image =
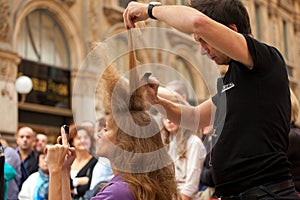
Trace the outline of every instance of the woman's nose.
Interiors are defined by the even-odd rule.
[[[201,51],[201,55],[207,55],[208,53],[208,49],[204,47],[201,45],[200,49]]]

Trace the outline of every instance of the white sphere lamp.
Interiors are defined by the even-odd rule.
[[[21,93],[21,100],[20,102],[21,104],[25,102],[26,94],[27,94],[31,91],[33,86],[32,81],[28,76],[21,76],[18,78],[17,79],[15,84],[16,90],[20,95]]]
[[[32,89],[32,80],[27,76],[19,76],[21,77],[17,78],[15,85],[16,87],[16,91],[21,94],[28,94]]]

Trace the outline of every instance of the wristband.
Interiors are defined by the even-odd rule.
[[[162,4],[159,2],[150,2],[148,6],[148,15],[151,19],[155,19],[156,21],[157,18],[153,16],[152,11],[155,6],[159,6]]]

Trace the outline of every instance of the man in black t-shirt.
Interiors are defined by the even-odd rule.
[[[285,62],[279,51],[275,48],[260,42],[251,37],[251,29],[247,10],[240,0],[190,0],[191,7],[175,5],[161,6],[154,4],[147,4],[131,2],[125,10],[123,15],[126,28],[134,28],[136,22],[150,18],[162,21],[185,33],[194,34],[195,40],[201,44],[201,53],[207,56],[219,65],[230,65],[223,79],[218,80],[217,95],[195,107],[189,107],[175,104],[156,95],[159,82],[153,78],[148,80],[147,95],[149,103],[153,105],[159,104],[163,107],[168,119],[190,129],[198,130],[213,123],[215,130],[213,135],[215,144],[211,154],[212,158],[213,177],[216,185],[216,194],[223,199],[260,199],[264,198],[273,199],[298,199],[290,173],[290,164],[287,159],[288,137],[290,126],[290,101],[289,82]],[[214,117],[214,122],[210,121]]]

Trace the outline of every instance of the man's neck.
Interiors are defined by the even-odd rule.
[[[22,162],[30,155],[31,151],[31,149],[27,150],[22,150],[24,149],[19,148],[19,152],[21,159]]]

